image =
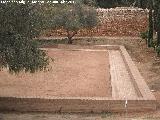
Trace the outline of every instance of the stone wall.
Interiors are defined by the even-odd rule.
[[[81,36],[79,37],[88,36],[112,36],[116,37],[126,36],[135,37],[139,36],[140,32],[142,32],[146,30],[148,25],[148,10],[146,9],[135,8],[125,7],[116,7],[118,8],[104,9],[98,8],[97,10],[99,21],[100,21],[98,25],[94,29],[90,30],[85,30],[87,29],[80,30],[76,36]],[[49,37],[51,36],[56,37],[61,36],[66,36],[66,32],[62,29],[58,29],[60,30],[49,30],[44,32],[43,36]]]
[[[67,99],[59,98],[26,98],[6,97],[0,97],[0,110],[1,112],[8,111],[29,112],[45,112],[64,113],[95,113],[114,112],[126,112],[126,109],[127,109],[127,112],[141,112],[148,111],[148,110],[152,111],[156,110],[156,106],[155,101],[151,100],[128,100],[128,105],[125,109],[125,100],[115,100],[96,98],[78,98],[80,99],[74,98]]]

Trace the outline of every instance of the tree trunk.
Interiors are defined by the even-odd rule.
[[[75,34],[77,34],[77,31],[70,32],[72,31],[67,30],[68,43],[68,44],[72,44],[73,43],[73,39],[72,39]]]
[[[73,42],[72,38],[70,37],[68,37],[68,44],[72,44]]]

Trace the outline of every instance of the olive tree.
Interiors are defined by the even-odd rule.
[[[41,14],[40,4],[33,4],[29,1],[28,1],[24,4],[18,2],[14,2],[10,1],[11,2],[0,3],[0,69],[4,68],[4,67],[8,69],[11,72],[18,72],[23,70],[25,71],[34,72],[38,70],[44,70],[47,66],[49,62],[45,52],[39,49],[35,42],[31,39],[37,36],[42,28],[42,24],[43,22]]]
[[[86,5],[85,5],[80,2],[75,1],[73,4],[69,5],[68,4],[64,5],[63,6],[58,8],[53,16],[51,20],[51,23],[53,23],[53,28],[59,29],[57,28],[62,28],[66,31],[67,35],[69,45],[70,44],[72,44],[73,40],[72,38],[77,34],[78,30],[85,28],[89,29],[92,28],[97,25],[97,15],[96,11],[93,7]]]

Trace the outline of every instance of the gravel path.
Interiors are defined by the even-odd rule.
[[[121,54],[120,51],[113,50],[109,50],[110,66],[111,76],[112,92],[112,97],[115,98],[120,98],[125,99],[129,98],[129,99],[133,98],[138,97],[136,93],[135,89],[132,83],[131,82],[131,78],[129,74],[127,68],[126,70],[126,66],[124,62]]]

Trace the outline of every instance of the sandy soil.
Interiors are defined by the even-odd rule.
[[[51,49],[53,50],[48,50],[48,55],[53,58],[54,58],[54,62],[51,62],[50,67],[51,67],[49,71],[45,72],[39,72],[35,74],[29,74],[21,73],[17,75],[11,75],[5,71],[6,70],[0,72],[0,96],[42,96],[75,97],[107,97],[111,96],[111,92],[109,76],[109,71],[108,52],[106,51],[73,51],[55,50]]]

